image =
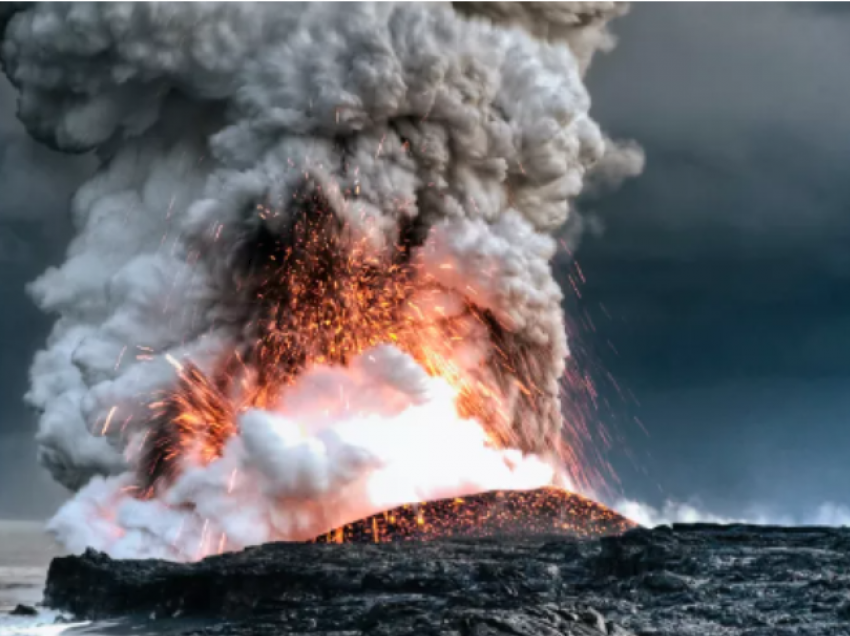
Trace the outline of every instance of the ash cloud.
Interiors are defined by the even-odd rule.
[[[39,410],[39,458],[57,480],[71,489],[126,471],[128,445],[147,431],[146,397],[175,383],[175,372],[165,358],[190,359],[204,369],[246,337],[246,307],[255,301],[232,293],[239,252],[260,234],[283,237],[295,214],[289,202],[306,192],[319,195],[332,213],[377,250],[395,244],[406,224],[418,227],[417,263],[455,298],[470,293],[444,270],[445,260],[475,276],[476,300],[536,363],[534,377],[539,394],[527,399],[513,389],[509,402],[524,430],[528,451],[552,444],[560,428],[559,381],[568,351],[560,305],[563,295],[551,276],[554,234],[566,223],[586,179],[614,181],[640,171],[640,154],[608,141],[588,114],[590,100],[582,80],[593,51],[613,45],[605,24],[625,10],[614,3],[470,7],[461,16],[446,5],[76,4],[28,6],[8,16],[1,54],[5,71],[19,91],[19,116],[33,138],[69,153],[96,152],[103,167],[75,195],[71,212],[77,233],[62,264],[47,271],[28,288],[39,307],[59,317],[44,349],[35,356],[27,400]],[[258,206],[275,212],[258,216]]]

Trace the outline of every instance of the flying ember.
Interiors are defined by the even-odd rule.
[[[168,487],[185,461],[204,466],[221,457],[227,441],[238,432],[237,416],[252,408],[286,412],[286,388],[294,386],[303,371],[322,365],[347,367],[356,357],[380,345],[391,345],[410,355],[429,376],[445,381],[452,390],[456,418],[477,419],[491,445],[545,452],[552,440],[536,439],[521,426],[523,413],[543,410],[544,393],[535,385],[535,348],[513,343],[508,330],[489,312],[476,307],[471,299],[448,290],[415,259],[417,249],[408,242],[379,251],[344,225],[314,195],[284,235],[264,237],[251,244],[245,280],[238,280],[239,292],[255,313],[247,325],[252,337],[244,349],[227,353],[209,378],[191,363],[183,364],[171,359],[178,372],[178,387],[152,405],[156,424],[145,441],[140,469],[141,498],[154,497],[158,486]],[[506,400],[510,394],[523,408],[507,408]],[[273,214],[260,205],[258,214]]]

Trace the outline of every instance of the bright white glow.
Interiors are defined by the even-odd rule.
[[[309,539],[341,525],[402,504],[466,495],[494,489],[532,489],[553,483],[554,469],[536,457],[493,447],[479,422],[461,419],[456,413],[454,392],[443,380],[431,377],[409,356],[388,345],[365,352],[348,367],[318,367],[306,373],[284,396],[279,412],[249,410],[240,419],[241,433],[229,442],[221,459],[206,466],[189,466],[162,498],[142,502],[123,492],[133,476],[94,480],[59,511],[49,528],[73,551],[89,545],[119,557],[159,557],[191,561],[225,549],[232,550],[269,541]]]

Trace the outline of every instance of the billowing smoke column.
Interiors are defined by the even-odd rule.
[[[607,141],[591,118],[582,76],[594,50],[611,45],[605,23],[624,9],[610,3],[471,3],[455,9],[444,4],[72,4],[16,7],[4,17],[3,64],[20,93],[19,116],[34,137],[62,151],[96,151],[103,168],[74,198],[73,215],[78,230],[62,266],[45,272],[30,288],[36,303],[59,318],[48,342],[33,363],[28,401],[39,410],[39,458],[59,482],[78,492],[52,522],[53,531],[73,550],[88,545],[120,555],[186,559],[275,539],[303,539],[393,505],[496,488],[531,488],[551,482],[562,422],[558,387],[568,353],[559,290],[550,267],[557,232],[588,177],[617,179],[640,171],[640,152]]]

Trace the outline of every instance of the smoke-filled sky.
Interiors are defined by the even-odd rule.
[[[850,504],[846,491],[850,430],[843,422],[850,400],[843,389],[850,367],[844,323],[850,308],[841,298],[850,269],[845,250],[850,231],[843,207],[844,142],[850,119],[839,107],[850,88],[844,64],[847,16],[831,9],[772,5],[639,5],[612,27],[621,39],[613,53],[596,57],[588,77],[595,118],[614,136],[637,139],[647,153],[645,173],[613,194],[583,204],[604,230],[586,234],[577,256],[587,282],[570,312],[588,311],[598,330],[581,338],[622,386],[632,390],[640,404],[613,402],[618,421],[608,423],[627,437],[634,463],[621,452],[611,455],[627,496],[659,505],[666,499],[698,499],[718,514],[739,514],[755,506],[779,514],[801,516],[824,501]],[[64,495],[35,463],[34,420],[21,401],[33,352],[44,342],[50,323],[25,296],[22,285],[59,260],[70,237],[67,197],[94,167],[91,159],[62,157],[34,145],[14,118],[14,93],[5,82],[0,89],[0,288],[4,302],[0,318],[2,386],[0,390],[0,517],[47,517]],[[630,420],[635,414],[644,423],[648,437]]]

